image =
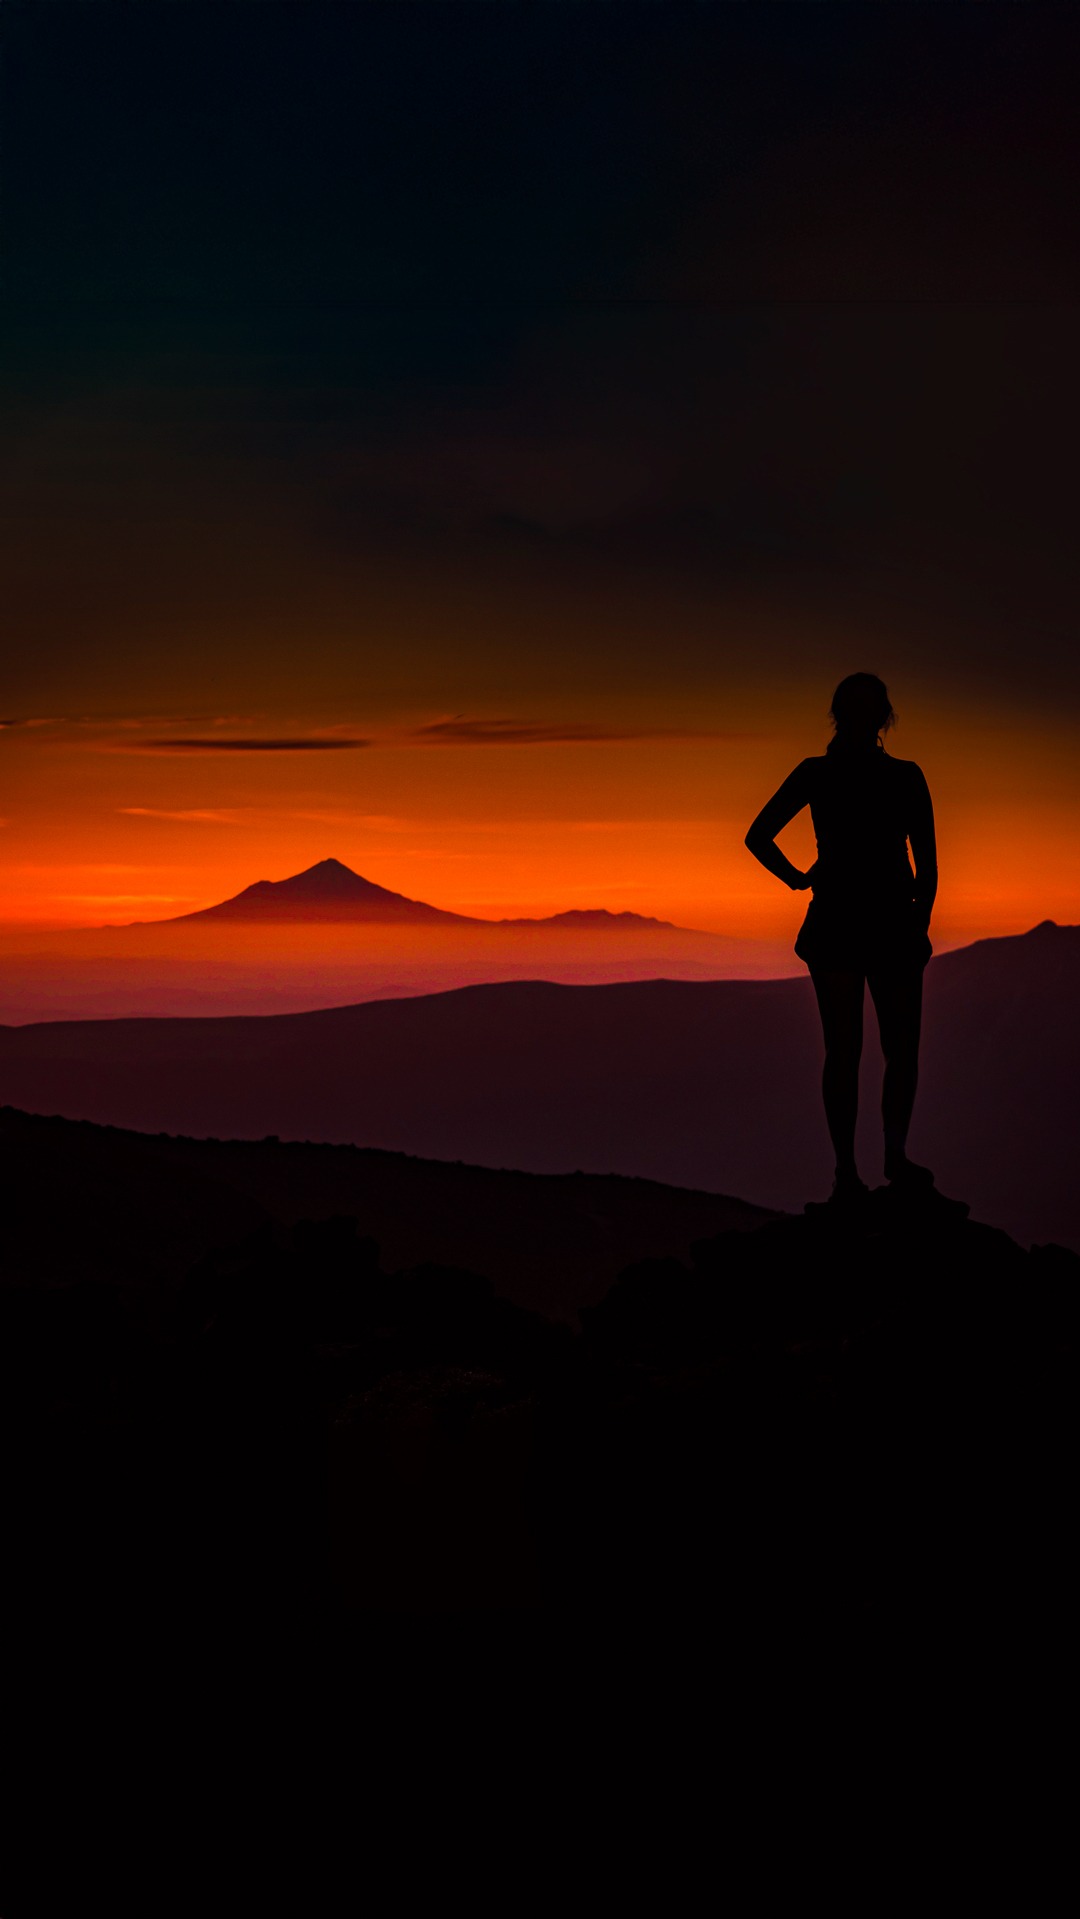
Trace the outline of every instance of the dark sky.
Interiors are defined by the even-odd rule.
[[[425,725],[456,715],[573,724],[746,726],[775,705],[819,713],[840,671],[876,666],[905,694],[1015,724],[1029,758],[1041,728],[1080,717],[1075,466],[1080,407],[1076,338],[1080,11],[1011,5],[726,5],[558,0],[326,5],[7,0],[3,8],[4,332],[8,425],[3,492],[10,716],[201,725],[207,715],[292,738],[303,727]]]

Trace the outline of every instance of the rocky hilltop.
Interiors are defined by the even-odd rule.
[[[507,1281],[434,1256],[408,1266],[386,1259],[362,1215],[289,1220],[221,1215],[219,1244],[176,1244],[195,1171],[167,1142],[146,1142],[139,1216],[144,1258],[132,1259],[119,1206],[112,1273],[90,1198],[124,1136],[87,1126],[64,1128],[63,1154],[48,1146],[49,1122],[32,1121],[40,1167],[56,1171],[55,1209],[34,1234],[27,1206],[3,1290],[6,1446],[16,1488],[4,1522],[14,1583],[78,1593],[80,1605],[314,1598],[377,1612],[501,1612],[704,1613],[716,1623],[744,1606],[790,1630],[820,1600],[859,1611],[884,1590],[900,1608],[987,1605],[1006,1562],[1046,1596],[1069,1591],[1070,1535],[1063,1524],[1076,1441],[1075,1337],[1080,1258],[1051,1245],[1026,1250],[935,1195],[907,1203],[883,1189],[850,1214],[826,1208],[706,1234],[675,1255],[630,1259],[572,1327],[517,1302]],[[665,1202],[652,1188],[637,1220],[643,1243],[657,1244],[647,1216]],[[212,1142],[200,1142],[203,1200],[212,1192]],[[512,1269],[515,1225],[506,1214],[500,1257]],[[439,1169],[467,1186],[468,1167]]]

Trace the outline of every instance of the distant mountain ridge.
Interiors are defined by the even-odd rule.
[[[490,923],[496,926],[571,930],[632,930],[640,928],[686,933],[694,930],[677,927],[674,923],[628,911],[615,913],[607,909],[571,909],[543,918],[510,918]],[[472,922],[482,924],[490,922]]]
[[[689,931],[662,920],[629,912],[613,913],[606,909],[574,909],[542,918],[510,918],[490,920],[441,909],[375,884],[334,858],[328,858],[278,883],[262,879],[221,903],[153,924],[172,925],[200,922],[358,922],[494,929],[513,928],[562,929],[567,931],[660,929],[673,932]]]
[[[0,1099],[25,1109],[143,1129],[227,1137],[327,1140],[542,1173],[617,1173],[738,1195],[770,1210],[790,1210],[829,1189],[832,1168],[820,1097],[821,1032],[809,980],[693,981],[662,979],[572,987],[533,978],[279,1016],[86,1020],[0,1028]],[[1080,1248],[1080,1101],[1080,928],[1043,924],[1025,935],[992,939],[934,959],[928,968],[920,1088],[912,1140],[914,1155],[934,1167],[942,1187],[1021,1240],[1054,1239]],[[862,1164],[871,1178],[880,1164],[880,1058],[869,1007],[859,1133]]]

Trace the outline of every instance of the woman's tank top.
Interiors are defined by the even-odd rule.
[[[913,897],[914,875],[906,846],[918,800],[925,786],[920,769],[912,763],[893,759],[880,747],[849,747],[835,740],[824,756],[806,761],[810,808],[819,854],[814,883],[814,897],[823,903],[898,903]]]

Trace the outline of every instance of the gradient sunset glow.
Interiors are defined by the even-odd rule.
[[[7,345],[11,432],[1,489],[8,631],[0,740],[0,919],[11,930],[167,919],[334,856],[376,883],[454,911],[492,918],[606,906],[765,944],[785,971],[803,907],[745,853],[745,827],[797,760],[825,749],[831,690],[851,670],[880,673],[901,716],[888,748],[925,768],[941,835],[938,948],[1080,916],[1080,686],[1072,493],[1080,393],[1060,179],[1074,120],[1059,47],[1079,30],[1069,15],[939,9],[919,37],[890,9],[640,9],[454,9],[335,9],[332,33],[301,8],[258,9],[257,60],[247,9],[215,9],[211,63],[193,10],[40,9],[8,23],[12,102]],[[806,818],[784,840],[796,862],[812,858]]]
[[[161,723],[12,727],[4,733],[8,818],[3,831],[5,920],[27,926],[87,926],[173,918],[230,896],[258,878],[281,879],[331,854],[393,891],[482,918],[549,914],[584,905],[634,911],[737,937],[783,942],[799,923],[799,902],[769,880],[746,854],[741,837],[757,806],[806,750],[822,750],[829,731],[807,695],[805,717],[770,714],[762,694],[725,702],[714,733],[672,723],[668,738],[637,738],[629,718],[604,742],[430,745],[411,743],[409,727],[370,726],[365,748],[330,754],[312,750],[320,736],[311,725],[306,745],[262,750],[263,740],[305,736],[218,730],[234,744],[162,750]],[[942,891],[934,931],[943,945],[1023,930],[1041,918],[1076,918],[1080,836],[1075,752],[1070,729],[996,730],[960,710],[950,728],[938,708],[906,717],[890,748],[923,764],[935,794],[942,855]],[[808,815],[784,836],[792,859],[809,864],[813,843]],[[742,723],[725,737],[719,721]]]

